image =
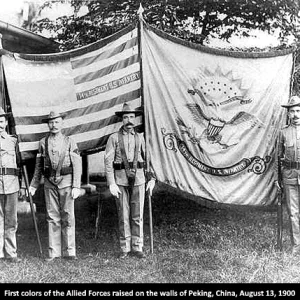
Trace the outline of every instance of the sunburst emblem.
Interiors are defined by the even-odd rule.
[[[224,73],[219,66],[214,72],[207,69],[197,71],[195,77],[191,82],[191,86],[187,91],[193,96],[193,102],[186,104],[195,122],[205,127],[205,129],[200,138],[205,138],[210,141],[220,143],[222,137],[220,133],[226,127],[235,126],[242,124],[251,128],[258,124],[262,125],[258,118],[246,112],[241,110],[241,106],[248,105],[253,101],[245,96],[248,89],[241,79],[231,71]],[[181,127],[190,128],[190,127],[185,126],[183,119],[178,116],[177,121]],[[194,142],[199,139],[199,137],[191,136],[191,132],[189,132],[190,137],[192,138]]]

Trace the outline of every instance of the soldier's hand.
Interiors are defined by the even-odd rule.
[[[275,180],[275,182],[274,183],[278,191],[281,191],[281,187],[278,181],[279,180]]]
[[[24,198],[28,197],[28,192],[26,188],[20,188],[19,193],[19,198],[22,198],[25,202],[26,199]]]
[[[35,196],[34,195],[37,189],[31,186],[29,188],[29,192],[31,196]]]
[[[152,192],[155,186],[155,179],[151,179],[147,184],[146,189],[147,192],[149,189],[149,195],[152,196]]]
[[[118,186],[116,185],[118,184],[113,184],[109,185],[109,188],[110,192],[114,197],[119,198],[119,194],[121,194],[121,192]]]
[[[78,198],[81,194],[81,192],[80,188],[72,188],[72,198],[74,199]]]

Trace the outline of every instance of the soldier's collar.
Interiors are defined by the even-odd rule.
[[[122,127],[122,131],[123,135],[125,135],[130,134],[135,135],[135,131],[133,128],[133,130],[129,132],[124,129],[124,127]]]
[[[56,134],[51,134],[50,132],[50,137],[53,139],[58,139],[62,137],[63,135],[61,131],[60,132]]]

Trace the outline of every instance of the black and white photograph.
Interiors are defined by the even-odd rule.
[[[297,297],[300,280],[300,55],[300,1],[296,0],[115,0],[12,0],[0,2],[0,286],[3,297],[187,297],[220,298]]]

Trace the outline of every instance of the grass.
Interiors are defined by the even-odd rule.
[[[221,206],[217,208],[205,208],[194,202],[166,193],[158,188],[152,199],[153,219],[154,253],[150,252],[148,206],[145,207],[145,251],[148,257],[142,261],[132,257],[122,260],[117,259],[118,247],[117,215],[114,200],[106,196],[102,211],[98,237],[94,239],[97,203],[95,198],[76,200],[76,235],[78,260],[74,262],[60,260],[50,263],[46,263],[39,256],[38,246],[32,220],[30,215],[20,215],[17,239],[19,256],[23,259],[21,263],[16,265],[9,264],[4,261],[0,261],[0,283],[7,283],[300,283],[300,262],[299,257],[292,257],[288,223],[286,211],[284,215],[284,230],[283,235],[284,249],[282,253],[276,251],[276,211],[272,208],[239,207],[235,206]],[[47,255],[47,226],[44,213],[38,212],[38,223],[44,254]]]

